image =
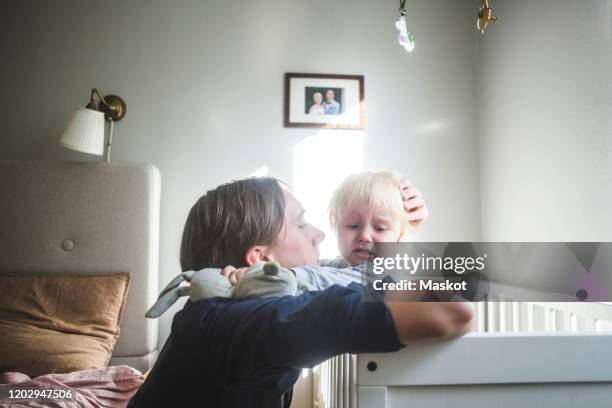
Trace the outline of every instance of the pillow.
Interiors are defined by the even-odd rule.
[[[107,367],[119,333],[119,324],[127,297],[130,279],[129,272],[94,275],[24,275],[0,276],[0,361],[0,372],[12,371],[24,373],[32,377],[50,373],[65,373],[78,370]]]

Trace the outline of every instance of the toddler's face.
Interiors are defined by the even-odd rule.
[[[345,259],[353,266],[359,265],[365,263],[368,259],[374,255],[373,250],[373,244],[379,242],[397,242],[401,234],[401,221],[389,211],[367,211],[364,209],[354,208],[343,215],[338,221],[336,226],[336,230],[340,254]]]

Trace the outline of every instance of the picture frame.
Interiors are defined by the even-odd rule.
[[[316,74],[300,73],[285,73],[284,115],[284,127],[301,127],[339,129],[364,129],[365,120],[364,109],[365,102],[364,97],[364,76],[357,75]]]

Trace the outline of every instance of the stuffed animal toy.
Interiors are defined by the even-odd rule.
[[[197,271],[189,271],[181,273],[170,282],[161,292],[156,303],[144,314],[148,318],[156,318],[160,316],[181,297],[188,296],[193,301],[214,297],[243,298],[295,295],[299,290],[310,290],[305,284],[298,282],[293,272],[280,266],[277,262],[258,262],[251,267],[240,281],[233,287],[226,277],[220,274],[220,270],[216,268],[208,268]],[[184,281],[190,282],[190,286],[179,286]]]

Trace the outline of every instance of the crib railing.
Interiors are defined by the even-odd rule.
[[[498,333],[513,333],[536,332],[550,333],[559,332],[582,333],[605,333],[612,332],[612,305],[605,303],[559,302],[524,302],[502,301],[496,299],[491,301],[475,303],[476,318],[475,327],[475,332]]]
[[[609,408],[612,404],[612,355],[609,351],[612,340],[612,335],[604,333],[470,333],[453,341],[424,343],[405,348],[397,353],[358,355],[358,408],[438,407],[473,408],[497,407],[501,408],[524,407],[553,408]]]
[[[474,303],[475,313],[474,333],[516,334],[517,340],[530,333],[573,333],[587,337],[591,334],[600,333],[612,333],[612,304],[579,302],[518,302],[507,299],[492,298],[488,301]],[[324,362],[313,370],[313,400],[315,408],[357,408],[357,371],[356,356],[341,355]],[[566,341],[560,338],[550,338],[549,341]],[[479,340],[486,342],[486,337]],[[533,347],[527,344],[524,339],[526,347]]]

